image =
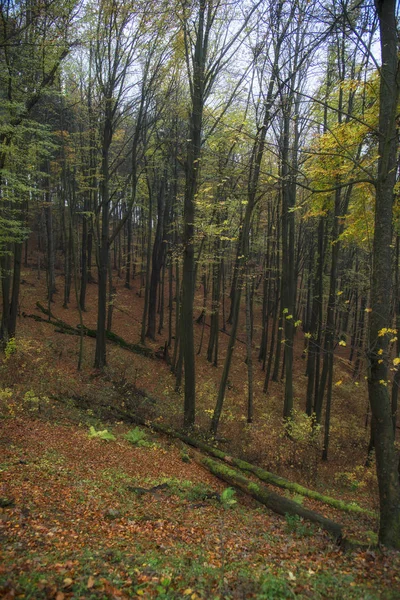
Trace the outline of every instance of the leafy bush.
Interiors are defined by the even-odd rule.
[[[90,426],[89,433],[89,438],[95,438],[100,439],[106,441],[114,441],[116,440],[115,436],[106,429],[97,431],[95,429],[93,426]]]
[[[281,437],[285,438],[289,446],[288,451],[286,454],[290,459],[291,466],[295,466],[305,474],[309,482],[315,485],[317,480],[319,459],[322,448],[322,432],[321,425],[317,423],[315,413],[310,416],[301,411],[293,410],[291,416],[286,419],[284,430]]]
[[[133,445],[136,445],[140,447],[147,447],[152,444],[147,440],[147,436],[145,432],[141,429],[139,427],[135,427],[135,428],[131,430],[126,434],[125,434],[124,438]]]
[[[294,593],[291,589],[286,581],[282,578],[277,577],[271,574],[263,577],[260,581],[260,591],[257,597],[261,600],[277,600],[293,598],[296,597]]]
[[[15,338],[10,338],[5,347],[4,351],[5,355],[5,359],[8,360],[12,355],[16,353],[17,349],[16,341]]]
[[[353,471],[339,472],[335,474],[335,482],[344,488],[354,491],[364,489],[373,488],[376,482],[375,470],[373,466],[368,468],[363,465],[357,465]]]
[[[15,407],[13,401],[13,391],[9,388],[0,388],[0,413],[3,418],[7,415],[12,417],[15,416]]]
[[[286,530],[288,533],[295,534],[300,537],[306,537],[314,535],[315,531],[314,527],[308,523],[304,523],[302,519],[297,515],[292,515],[286,514],[285,518],[286,522]]]
[[[191,459],[187,452],[184,450],[183,449],[180,453],[180,457],[182,461],[182,462],[186,463],[190,463],[191,461]]]
[[[23,398],[24,405],[32,412],[40,412],[44,405],[48,404],[50,400],[47,396],[39,396],[36,392],[32,390],[28,390],[25,394]]]
[[[234,497],[235,495],[235,491],[233,488],[229,487],[225,488],[221,494],[220,498],[221,504],[225,507],[223,508],[227,509],[233,506],[237,502]]]

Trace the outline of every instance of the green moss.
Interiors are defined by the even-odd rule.
[[[260,489],[258,485],[252,482],[248,484],[248,487],[249,491],[255,493],[259,493]]]

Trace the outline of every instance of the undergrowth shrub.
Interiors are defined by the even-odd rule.
[[[89,435],[88,433],[89,438],[93,438],[100,439],[106,441],[115,441],[116,437],[106,429],[97,431],[95,429],[92,425],[89,429]]]
[[[344,458],[355,451],[365,452],[368,445],[370,432],[369,428],[360,426],[360,419],[358,415],[346,414],[345,420],[340,414],[335,414],[331,417],[330,440],[330,446],[339,456]]]
[[[46,396],[39,395],[33,390],[28,390],[23,397],[23,401],[24,407],[31,412],[42,412],[45,407],[50,403],[50,399]]]
[[[361,493],[371,497],[372,500],[376,500],[377,495],[376,492],[377,484],[375,460],[373,459],[371,464],[367,467],[364,465],[358,465],[353,469],[348,471],[338,472],[335,475],[335,483],[343,489],[353,492]]]
[[[8,387],[0,389],[0,413],[2,417],[14,417],[16,412],[15,402],[13,400],[13,391]]]
[[[286,525],[286,529],[287,533],[293,534],[299,537],[309,537],[315,535],[315,528],[314,526],[304,522],[299,515],[292,515],[286,514],[285,517]]]
[[[318,477],[318,468],[319,460],[322,450],[322,432],[321,425],[316,422],[315,414],[309,416],[305,413],[294,409],[290,418],[286,419],[282,436],[287,443],[289,452],[290,466],[299,469],[309,482],[315,485]]]
[[[5,358],[7,362],[10,359],[12,355],[16,353],[17,350],[17,346],[15,338],[10,338],[7,343],[4,350]]]
[[[148,447],[152,445],[151,442],[148,441],[146,433],[141,429],[139,427],[135,427],[135,428],[129,431],[124,437],[127,441],[133,445],[136,445],[140,447]]]
[[[276,576],[272,574],[269,574],[262,577],[259,582],[260,586],[259,592],[256,597],[260,600],[280,600],[284,599],[295,598],[295,595],[286,581],[282,578]]]

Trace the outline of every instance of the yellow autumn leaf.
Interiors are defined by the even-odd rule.
[[[335,384],[335,386],[339,386],[344,382],[342,380],[338,380]]]
[[[94,577],[91,575],[90,575],[87,582],[87,588],[89,589],[93,588],[95,581]]]

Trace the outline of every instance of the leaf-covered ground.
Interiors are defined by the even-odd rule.
[[[129,426],[115,422],[117,408],[177,427],[181,426],[183,398],[175,389],[175,379],[165,361],[145,358],[109,344],[107,350],[108,367],[102,375],[93,370],[94,340],[84,339],[83,371],[77,372],[78,337],[60,334],[52,325],[21,316],[25,313],[45,316],[36,309],[36,301],[47,304],[45,276],[38,279],[33,268],[23,269],[17,338],[0,361],[0,598],[157,598],[257,598],[400,599],[400,554],[373,548],[378,524],[376,518],[346,514],[295,495],[290,497],[342,524],[346,537],[363,541],[364,548],[345,552],[333,544],[325,533],[293,518],[281,518],[237,493],[237,503],[228,508],[219,498],[224,486],[194,461],[190,450],[176,442],[134,430],[134,446],[124,438]],[[365,468],[369,431],[366,422],[367,397],[364,378],[354,381],[346,347],[336,359],[333,398],[329,460],[321,463],[321,436],[304,416],[305,385],[302,334],[298,334],[295,346],[295,428],[288,438],[282,423],[283,381],[271,382],[266,396],[263,392],[264,371],[255,366],[254,423],[246,424],[246,392],[243,331],[236,347],[219,432],[223,449],[301,484],[376,512],[378,505],[375,465]],[[208,431],[229,336],[221,333],[219,366],[215,369],[205,358],[208,331],[206,327],[201,351],[203,325],[195,323],[197,400],[196,421],[200,434]],[[138,278],[130,291],[117,276],[112,330],[134,344],[139,340],[143,299]],[[64,276],[57,270],[58,290],[51,311],[74,327],[80,320],[73,301],[67,310],[62,307]],[[96,325],[97,285],[89,285],[84,323],[91,328]],[[109,442],[89,437],[90,428],[112,432],[116,439]],[[155,343],[146,342],[155,350],[164,345],[168,330],[167,323]],[[260,322],[255,312],[255,339],[260,332]],[[203,307],[199,288],[198,311]]]
[[[128,428],[122,424],[97,424],[97,430],[106,428],[116,436],[115,442],[89,437],[89,422],[86,415],[68,407],[55,407],[50,419],[28,411],[0,420],[0,496],[2,504],[13,503],[1,508],[0,553],[0,598],[64,599],[131,598],[265,598],[394,599],[400,597],[400,554],[383,550],[367,548],[345,552],[334,545],[325,533],[293,518],[281,518],[238,494],[236,504],[229,506],[219,498],[224,486],[193,461],[182,447],[148,432],[133,435],[139,442],[134,446],[124,438]]]

